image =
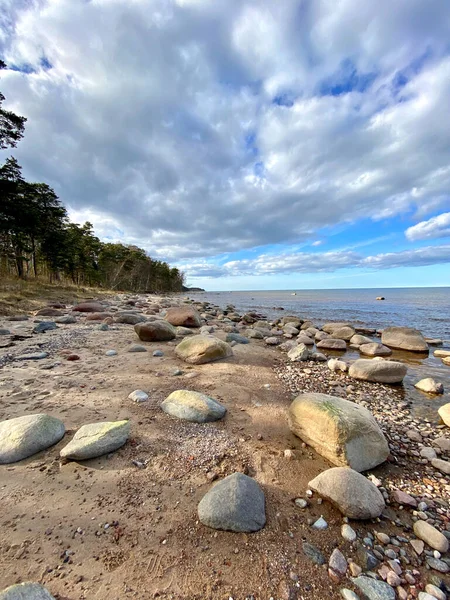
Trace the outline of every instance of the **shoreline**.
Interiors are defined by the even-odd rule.
[[[25,336],[8,349],[14,356],[33,346],[50,352],[43,361],[8,361],[1,370],[1,420],[29,412],[48,412],[62,418],[71,433],[84,423],[108,419],[131,418],[132,440],[114,454],[84,462],[58,463],[60,444],[14,465],[0,466],[3,481],[0,497],[4,527],[10,537],[0,549],[1,588],[34,576],[52,592],[71,599],[95,597],[170,598],[272,598],[338,599],[340,588],[353,588],[350,577],[369,550],[381,556],[375,574],[395,553],[401,567],[400,584],[409,594],[440,578],[450,586],[448,575],[426,568],[428,546],[419,557],[408,542],[415,512],[390,500],[394,487],[426,502],[425,517],[450,533],[448,502],[450,487],[421,454],[419,443],[406,436],[406,427],[418,429],[425,446],[436,448],[447,461],[450,452],[431,443],[439,436],[449,440],[449,429],[415,419],[399,388],[353,380],[348,375],[330,371],[324,362],[289,363],[285,354],[257,339],[233,346],[234,357],[201,365],[187,365],[173,354],[178,341],[143,343],[148,353],[128,353],[130,345],[140,343],[131,325],[111,323],[106,331],[98,330],[98,323],[77,315],[78,322],[27,338],[32,322],[8,322],[0,318],[0,328],[7,323]],[[309,481],[332,465],[290,432],[285,414],[294,393],[310,389],[365,403],[376,416],[391,445],[392,461],[371,470],[389,500],[386,514],[377,521],[349,521],[358,538],[354,543],[341,538],[342,514],[317,495],[305,496]],[[195,507],[214,481],[237,471],[248,473],[264,487],[267,509],[267,526],[256,534],[236,534],[211,530],[198,523]],[[203,425],[181,422],[161,412],[160,403],[173,389],[199,390],[224,403],[229,411],[224,421]],[[335,581],[303,551],[306,541],[328,560],[337,545],[349,561],[348,575]],[[142,296],[142,312],[156,318],[164,304],[180,304],[178,294],[171,299]],[[227,322],[206,311],[208,323],[216,327],[214,334],[223,340],[239,321]],[[150,393],[149,402],[134,404],[126,396],[137,387]],[[125,303],[136,296],[123,294],[110,302],[122,310],[135,310]],[[329,525],[325,531],[315,531],[311,524],[322,515]],[[378,541],[375,534],[383,530],[391,539],[386,545]],[[64,350],[78,354],[81,360],[66,362]],[[306,496],[307,508],[299,509],[292,500]],[[116,349],[117,356],[105,357],[107,349]],[[162,349],[163,357],[152,357],[155,349]]]

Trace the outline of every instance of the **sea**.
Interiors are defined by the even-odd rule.
[[[296,290],[193,292],[186,293],[191,299],[209,302],[223,308],[232,304],[238,313],[256,312],[266,316],[269,320],[279,318],[285,315],[295,315],[319,325],[334,321],[351,323],[354,327],[366,327],[378,330],[391,326],[407,326],[420,330],[426,338],[442,340],[442,346],[430,346],[429,355],[395,351],[391,358],[400,360],[408,364],[408,372],[403,385],[406,397],[411,400],[418,417],[427,418],[432,422],[438,422],[437,409],[443,404],[450,402],[450,368],[432,354],[435,348],[450,349],[450,287],[397,288]],[[444,384],[444,394],[437,396],[422,393],[414,388],[414,383],[425,377],[432,377]],[[360,354],[350,349],[342,358],[352,360],[358,358]],[[376,300],[379,296],[385,300]],[[374,336],[374,341],[381,341]]]

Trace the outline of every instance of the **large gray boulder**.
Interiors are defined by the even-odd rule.
[[[73,439],[60,452],[61,458],[69,460],[85,460],[95,458],[114,451],[124,445],[128,439],[130,432],[130,422],[126,420],[114,422],[102,422],[84,425],[76,433]]]
[[[139,323],[143,323],[147,321],[147,317],[141,314],[133,313],[118,313],[114,318],[114,322],[121,324],[135,325]]]
[[[412,328],[404,327],[389,327],[383,330],[381,338],[381,342],[385,345],[391,348],[417,352],[428,352],[428,345],[420,331]]]
[[[296,346],[295,346],[288,351],[288,356],[292,362],[306,361],[309,358],[310,352],[304,343],[302,343]]]
[[[333,504],[340,510],[342,514],[351,519],[369,519],[379,517],[385,507],[385,503],[382,494],[374,484],[364,476],[352,469],[341,467],[335,467],[327,470],[318,475],[316,478],[309,482],[308,487]]]
[[[203,497],[198,506],[198,515],[200,520],[204,525],[216,529],[238,532],[252,532],[260,530],[266,523],[264,494],[258,483],[253,479],[241,473],[234,473],[218,483]]]
[[[200,315],[196,309],[192,307],[188,306],[182,306],[178,307],[172,307],[166,310],[165,319],[171,324],[175,326],[194,327],[201,327],[202,323]]]
[[[174,339],[176,336],[176,330],[168,321],[159,320],[148,322],[135,324],[134,329],[140,340],[149,342],[156,341],[166,341]]]
[[[374,417],[368,409],[349,401],[336,397],[318,393],[305,393],[299,395],[290,405],[288,417],[289,426],[292,432],[314,448],[317,452],[338,466],[348,466],[357,471],[364,471],[384,462],[389,454],[389,448],[386,440]]]
[[[84,302],[86,303],[81,303],[75,306],[74,306],[72,310],[76,312],[91,313],[103,312],[105,309],[105,305],[102,304],[98,302]]]
[[[359,334],[354,334],[350,340],[350,344],[360,346],[364,344],[372,343],[372,339],[366,336]]]
[[[24,459],[34,454],[46,449],[61,440],[65,433],[65,428],[63,422],[56,418],[45,414],[34,414],[20,417],[0,422],[0,464],[7,464],[16,462]]]
[[[352,327],[348,326],[343,326],[345,327],[334,328],[331,334],[331,338],[335,339],[339,339],[343,340],[348,341],[355,335],[355,331]]]
[[[317,343],[317,348],[324,349],[337,350],[344,351],[348,348],[345,340],[339,339],[328,338],[324,339]]]
[[[55,598],[41,585],[37,583],[27,582],[13,585],[0,592],[0,600],[55,600]]]
[[[407,366],[401,362],[372,359],[358,359],[350,366],[349,373],[350,376],[356,379],[381,383],[388,383],[392,384],[401,383],[407,372]]]
[[[225,342],[211,335],[196,335],[185,339],[175,348],[175,354],[181,359],[190,364],[202,364],[226,358],[233,355],[232,347]]]
[[[178,390],[171,393],[164,401],[161,405],[162,410],[166,413],[181,419],[193,422],[202,423],[219,420],[226,414],[226,408],[218,402],[205,394],[188,390]]]
[[[330,322],[332,323],[327,323],[322,326],[322,330],[326,332],[327,333],[332,334],[334,330],[335,330],[342,327],[348,327],[352,326],[349,323],[345,322],[334,322],[336,323]]]

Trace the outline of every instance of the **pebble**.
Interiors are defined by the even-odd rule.
[[[148,394],[141,390],[135,390],[129,394],[128,398],[138,403],[147,401],[149,398]]]
[[[340,575],[345,575],[348,566],[346,558],[338,548],[335,548],[332,553],[329,560],[329,566],[332,570]]]
[[[115,356],[117,355],[117,351],[113,350],[109,350],[105,352],[105,355],[108,356]]]
[[[328,528],[328,524],[322,516],[320,518],[316,520],[314,524],[311,526],[315,529],[320,530],[324,530]]]
[[[345,600],[360,600],[359,596],[351,590],[347,588],[342,588],[340,591],[341,595],[344,599]]]
[[[351,542],[355,541],[357,536],[355,531],[353,530],[351,526],[347,524],[343,524],[341,528],[341,534],[342,536],[346,541]]]
[[[139,352],[147,352],[147,348],[141,345],[135,344],[136,345],[132,345],[128,350],[128,352],[134,353]]]
[[[382,532],[375,532],[375,535],[376,537],[381,543],[386,544],[390,543],[390,537],[386,534]]]
[[[432,584],[427,584],[425,588],[425,592],[429,594],[434,598],[438,600],[446,600],[446,594],[439,588]]]
[[[434,557],[427,557],[426,560],[427,563],[432,569],[442,573],[447,573],[450,571],[450,567],[443,561],[439,559],[435,559]]]
[[[305,499],[301,498],[296,498],[294,502],[295,502],[295,505],[302,509],[307,507],[308,503]]]
[[[326,563],[325,559],[323,555],[318,548],[307,542],[303,542],[303,550],[304,554],[316,564],[318,565],[322,565]]]
[[[159,350],[154,350],[156,351],[153,351],[152,355],[155,357],[163,357],[164,355],[163,351]]]

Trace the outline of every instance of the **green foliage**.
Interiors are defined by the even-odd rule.
[[[68,280],[77,285],[89,285],[121,290],[159,292],[182,290],[184,275],[175,268],[171,268],[167,263],[151,259],[143,249],[118,243],[102,243],[94,234],[92,225],[88,221],[83,225],[72,223],[68,220],[66,211],[53,189],[44,183],[29,183],[23,178],[20,166],[15,158],[11,157],[0,168],[0,275],[16,274],[21,279],[46,275],[52,281]],[[5,99],[0,92],[0,148],[12,147],[22,137],[25,119],[1,110],[1,102]],[[6,66],[0,60],[0,70]]]

